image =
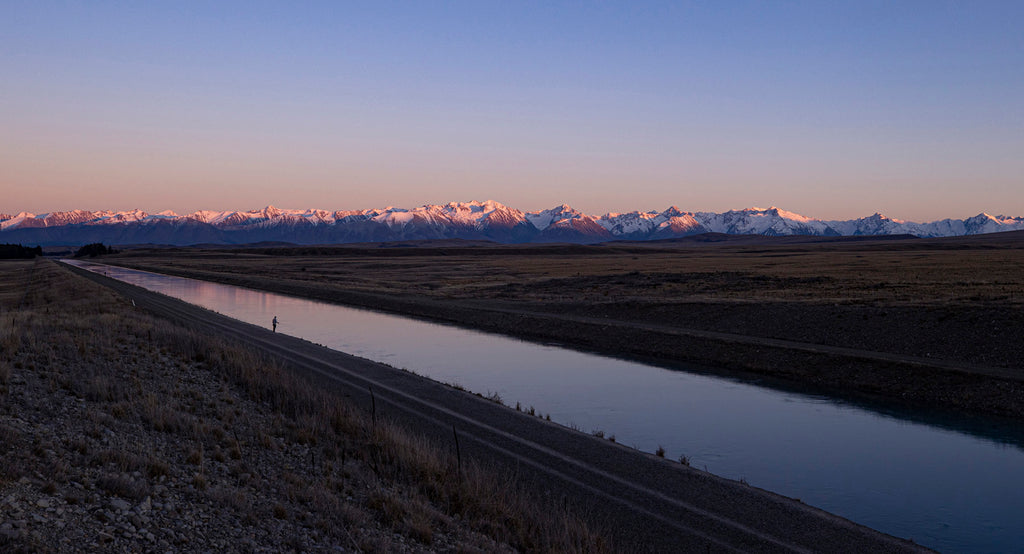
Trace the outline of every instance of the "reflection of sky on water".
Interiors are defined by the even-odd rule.
[[[961,433],[901,420],[820,398],[758,387],[734,381],[661,368],[378,313],[192,280],[108,268],[109,274],[242,320],[268,327],[275,314],[280,320],[278,331],[484,393],[497,392],[506,404],[532,406],[556,421],[589,431],[602,430],[623,443],[651,452],[662,444],[670,458],[689,455],[692,465],[792,497],[875,528],[945,551],[1013,551],[1024,544],[1024,491],[1024,450]]]

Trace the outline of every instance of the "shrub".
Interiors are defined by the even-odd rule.
[[[20,244],[2,244],[0,247],[0,259],[29,259],[43,255],[42,249],[39,245],[34,248],[25,247]]]
[[[117,251],[108,247],[101,243],[94,243],[86,245],[79,248],[74,255],[74,257],[93,257],[117,253]]]

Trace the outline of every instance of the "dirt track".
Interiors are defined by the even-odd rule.
[[[287,362],[288,366],[368,410],[376,409],[377,416],[390,418],[442,444],[454,445],[456,435],[462,455],[494,468],[497,475],[507,471],[588,514],[599,524],[607,527],[620,545],[635,546],[639,551],[828,552],[895,552],[924,550],[914,544],[895,539],[792,500],[552,424],[415,375],[214,314],[206,310],[91,273],[75,270],[132,298],[140,308],[202,330],[242,342]]]

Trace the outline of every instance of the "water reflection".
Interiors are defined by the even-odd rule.
[[[875,411],[814,395],[765,388],[738,381],[673,370],[389,315],[222,285],[108,267],[109,275],[203,306],[241,320],[269,327],[275,314],[280,319],[279,331],[336,349],[411,370],[440,381],[459,384],[472,391],[499,394],[507,404],[531,407],[557,421],[589,432],[599,430],[619,441],[650,452],[662,445],[670,458],[687,455],[692,465],[792,497],[869,526],[943,551],[1013,551],[1024,545],[1024,493],[1015,485],[1024,481],[1024,440],[1020,426],[975,420],[943,420],[940,425],[924,423],[926,415]],[[968,426],[974,435],[955,430]]]

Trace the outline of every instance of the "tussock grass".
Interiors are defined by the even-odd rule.
[[[191,415],[182,413],[173,407],[163,402],[157,395],[148,394],[139,402],[141,408],[139,414],[142,420],[156,430],[171,433],[181,433],[196,426],[195,418]]]
[[[124,474],[109,474],[97,480],[95,484],[98,488],[126,499],[138,501],[141,500],[150,494],[150,487],[146,481],[139,479],[134,479],[128,475]]]
[[[8,362],[4,361],[0,361],[0,388],[0,392],[5,392],[6,385],[10,382],[11,374],[11,368]]]

